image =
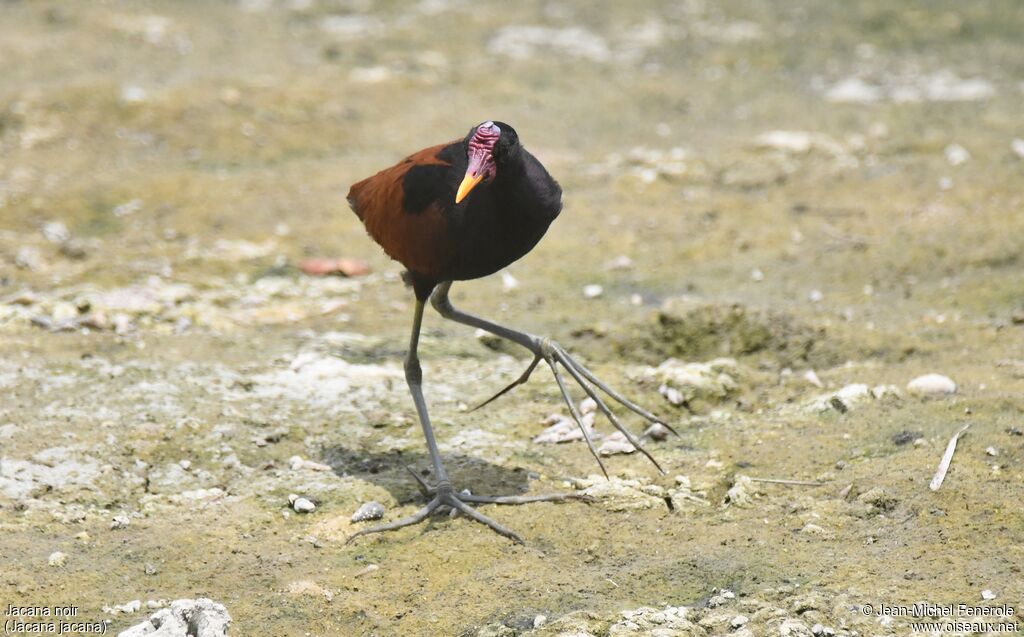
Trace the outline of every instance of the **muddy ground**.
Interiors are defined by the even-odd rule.
[[[1017,2],[766,1],[593,3],[543,2],[244,0],[236,2],[0,2],[0,605],[78,605],[80,620],[107,621],[113,633],[141,621],[166,599],[209,597],[227,606],[236,635],[887,635],[913,632],[908,619],[863,615],[862,608],[929,602],[1019,606],[1022,596],[1024,439],[1024,132],[1019,121],[1024,89],[1024,8]],[[429,314],[422,345],[427,397],[455,485],[480,493],[590,492],[594,502],[483,509],[525,537],[520,547],[463,518],[436,517],[426,524],[344,546],[357,507],[377,500],[395,520],[423,504],[404,467],[429,465],[400,370],[413,306],[395,265],[369,240],[343,200],[349,184],[419,148],[454,138],[486,118],[507,121],[564,186],[565,209],[540,246],[502,275],[454,287],[458,306],[559,340],[609,382],[665,417],[681,436],[648,441],[666,476],[637,453],[604,458],[614,481],[605,484],[584,443],[536,444],[545,416],[568,413],[547,370],[484,411],[464,409],[513,379],[529,359]],[[312,255],[366,258],[374,273],[352,279],[307,277],[295,266]],[[953,379],[956,393],[921,397],[906,385],[927,372]],[[943,484],[934,492],[928,484],[952,434],[969,423]],[[673,376],[665,359],[697,363],[729,358]],[[291,493],[317,504],[305,515],[288,506]]]

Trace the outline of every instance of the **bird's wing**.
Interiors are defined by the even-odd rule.
[[[428,148],[409,156],[397,164],[355,184],[349,189],[348,200],[353,210],[362,221],[371,237],[384,248],[385,252],[415,273],[428,277],[438,275],[445,270],[453,256],[445,211],[450,205],[446,199],[453,199],[454,193],[452,166],[457,162],[459,141]]]

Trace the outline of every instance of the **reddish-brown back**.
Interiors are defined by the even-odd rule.
[[[448,222],[440,206],[435,204],[413,214],[404,210],[403,203],[404,198],[403,179],[415,165],[430,165],[451,166],[449,162],[438,158],[439,153],[451,143],[423,149],[406,158],[397,164],[351,186],[347,198],[353,210],[362,221],[369,234],[389,256],[406,266],[412,273],[438,280],[447,269],[454,254],[448,229]]]

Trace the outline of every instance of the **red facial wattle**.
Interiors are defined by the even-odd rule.
[[[496,168],[493,156],[493,149],[500,136],[500,128],[492,122],[486,122],[478,127],[469,141],[467,158],[468,162],[467,170],[457,192],[455,199],[456,204],[460,203],[469,193],[475,187],[485,179],[489,180],[494,178],[496,174]]]

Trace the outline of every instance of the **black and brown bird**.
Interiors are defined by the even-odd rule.
[[[518,331],[455,309],[448,298],[452,282],[486,277],[519,259],[535,246],[562,210],[561,189],[541,163],[523,147],[514,128],[502,122],[488,121],[472,128],[465,138],[422,150],[352,186],[347,199],[370,235],[388,255],[407,267],[406,279],[415,291],[416,303],[405,373],[429,450],[436,484],[431,488],[413,471],[430,503],[410,517],[363,530],[349,538],[419,523],[441,506],[455,509],[518,543],[519,535],[474,510],[469,504],[516,504],[569,499],[564,495],[482,497],[454,490],[440,457],[422,391],[422,373],[416,350],[426,301],[445,318],[489,332],[523,346],[534,354],[534,359],[521,376],[483,404],[488,403],[526,381],[542,359],[549,366],[574,419],[580,427],[592,454],[605,471],[579,412],[569,393],[561,368],[584,390],[610,422],[658,466],[636,437],[625,428],[601,397],[600,391],[651,422],[664,424],[660,419],[608,387],[553,340]]]

